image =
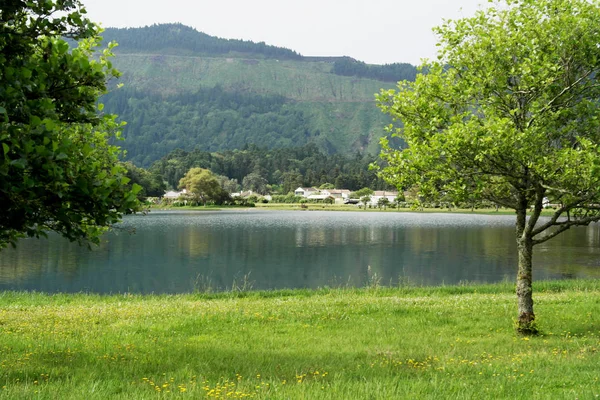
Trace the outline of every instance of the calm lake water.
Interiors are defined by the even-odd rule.
[[[20,241],[16,250],[6,249],[0,252],[0,290],[32,290],[49,292],[142,293],[179,293],[205,289],[222,290],[242,285],[245,277],[253,289],[310,288],[345,285],[364,286],[375,273],[383,284],[406,282],[429,285],[465,282],[495,282],[515,278],[516,262],[513,216],[359,212],[329,212],[243,210],[206,212],[157,212],[125,218],[121,229],[107,234],[102,244],[91,251],[53,235],[48,239],[29,239]],[[534,249],[534,279],[600,277],[600,227],[595,224],[589,227],[573,229]],[[136,234],[127,233],[133,227]]]

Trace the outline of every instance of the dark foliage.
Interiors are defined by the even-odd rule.
[[[319,132],[309,132],[304,113],[287,106],[285,97],[273,95],[266,96],[224,91],[220,86],[195,93],[183,93],[173,97],[164,98],[159,95],[125,88],[113,91],[102,98],[106,111],[117,114],[129,124],[124,129],[123,135],[127,140],[122,145],[128,154],[128,160],[145,167],[177,148],[216,151],[242,148],[249,143],[268,148],[299,146],[309,143],[314,136],[318,136]]]
[[[375,156],[357,154],[352,157],[339,154],[329,155],[321,152],[315,144],[309,144],[302,147],[271,149],[249,146],[243,150],[234,150],[214,153],[198,150],[189,152],[178,149],[153,164],[150,171],[163,176],[170,186],[176,187],[183,176],[193,167],[209,169],[215,174],[226,176],[241,182],[250,174],[259,174],[272,186],[271,191],[277,191],[286,194],[300,186],[319,186],[325,183],[333,183],[335,187],[355,190],[365,186],[375,189],[390,189],[391,187],[381,180],[368,167],[370,163],[376,160]]]
[[[417,70],[415,66],[405,63],[397,63],[381,65],[370,65],[360,61],[347,57],[335,61],[333,66],[332,73],[345,76],[353,76],[378,80],[388,82],[396,82],[404,80],[415,81]]]
[[[177,54],[184,53],[198,55],[219,55],[240,53],[242,55],[257,55],[265,58],[292,59],[301,60],[302,56],[294,51],[284,48],[268,45],[263,42],[256,43],[249,41],[234,39],[224,39],[212,36],[182,24],[153,24],[155,25],[138,28],[107,28],[102,35],[106,42],[115,41],[119,44],[118,51],[135,52],[158,52],[165,54],[173,52]]]
[[[44,236],[49,231],[55,231],[70,240],[97,242],[103,229],[119,221],[122,215],[140,209],[134,194],[140,189],[135,184],[129,191],[124,184],[127,180],[124,169],[116,164],[121,150],[108,144],[108,139],[116,137],[119,126],[110,115],[101,116],[97,114],[96,103],[98,96],[104,92],[106,80],[119,75],[110,62],[110,48],[102,54],[94,53],[99,28],[86,18],[81,1],[30,1],[6,0],[0,2],[0,206],[0,248],[24,236],[35,237]],[[80,41],[78,48],[70,50],[64,38]]]
[[[143,200],[148,197],[160,197],[165,193],[166,186],[161,175],[154,172],[148,171],[142,168],[137,167],[130,162],[127,162],[122,164],[126,171],[126,175],[130,180],[128,183],[128,187],[132,187],[134,183],[138,185],[142,188],[137,194],[138,200]]]

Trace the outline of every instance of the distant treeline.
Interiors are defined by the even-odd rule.
[[[369,169],[369,164],[377,160],[375,156],[357,154],[353,156],[346,156],[339,154],[329,155],[319,150],[315,144],[309,144],[301,147],[270,149],[250,145],[244,149],[211,153],[199,150],[187,151],[177,149],[153,164],[149,171],[155,174],[160,174],[170,187],[177,187],[179,181],[189,169],[196,167],[208,169],[215,174],[234,179],[241,185],[250,174],[254,180],[262,180],[271,187],[269,191],[286,194],[300,186],[319,186],[329,182],[337,188],[356,190],[365,187],[376,189],[394,189],[378,178],[375,172]]]
[[[105,112],[117,114],[119,118],[127,122],[123,134],[127,140],[120,144],[128,153],[127,159],[142,167],[147,167],[153,162],[177,148],[190,149],[198,148],[205,151],[218,151],[243,148],[246,144],[251,143],[267,148],[280,148],[305,145],[320,136],[320,132],[308,130],[307,119],[302,111],[287,105],[288,101],[284,97],[276,95],[258,95],[250,93],[232,92],[226,91],[218,86],[193,93],[181,93],[171,97],[164,97],[159,94],[141,91],[131,87],[114,90],[102,97]],[[325,137],[319,140],[326,141]]]
[[[263,42],[257,43],[249,41],[234,39],[223,39],[200,32],[193,28],[178,23],[176,24],[159,24],[138,28],[106,28],[102,35],[105,41],[116,41],[119,45],[118,50],[134,52],[153,52],[158,51],[162,53],[172,51],[180,53],[185,52],[190,54],[221,55],[229,53],[249,53],[261,55],[267,58],[293,59],[297,60],[302,59],[301,55],[289,49],[268,45]]]
[[[417,70],[415,66],[405,63],[397,63],[381,65],[370,65],[360,61],[355,60],[351,58],[345,58],[334,61],[332,72],[337,75],[361,77],[388,82],[395,82],[403,80],[414,81],[416,77]]]
[[[346,56],[319,57],[311,56],[304,56],[290,49],[268,45],[263,42],[256,43],[251,41],[232,39],[223,39],[200,32],[193,28],[180,24],[157,24],[139,28],[108,28],[103,32],[104,41],[116,41],[119,45],[116,51],[143,53],[175,54],[182,55],[208,55],[223,56],[223,55],[270,58],[314,62],[326,62],[333,63],[332,73],[345,76],[352,76],[390,82],[396,82],[402,80],[414,80],[416,75],[416,68],[410,64],[400,63],[381,65],[370,65]]]

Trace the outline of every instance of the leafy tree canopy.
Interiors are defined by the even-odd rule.
[[[199,150],[189,152],[179,149],[172,151],[169,155],[154,163],[150,171],[163,176],[170,186],[175,187],[190,168],[197,167],[208,169],[215,173],[241,182],[251,173],[260,171],[260,175],[277,191],[283,194],[291,193],[300,186],[307,187],[313,186],[317,187],[326,182],[334,182],[334,187],[353,190],[363,187],[371,187],[378,190],[389,190],[392,186],[377,177],[376,171],[369,170],[368,165],[375,160],[375,156],[356,154],[353,158],[340,154],[328,155],[319,150],[315,144],[310,144],[301,147],[268,149],[250,145],[244,150],[238,150],[213,153]]]
[[[106,80],[119,75],[110,63],[111,45],[100,54],[94,54],[94,49],[98,43],[100,29],[84,17],[85,11],[79,1],[34,1],[2,0],[0,4],[0,202],[2,209],[0,216],[0,247],[15,243],[18,237],[44,235],[46,231],[56,231],[71,240],[87,240],[96,241],[103,228],[119,221],[122,214],[135,211],[138,206],[135,194],[139,187],[127,190],[124,185],[128,182],[124,169],[117,164],[120,148],[108,144],[109,137],[118,135],[119,125],[114,122],[114,116],[99,116],[96,104],[99,95],[105,91]],[[79,44],[77,48],[70,50],[65,38],[77,40]]]
[[[126,171],[126,175],[129,180],[128,186],[135,184],[139,185],[141,188],[137,194],[138,200],[144,200],[148,197],[159,197],[163,195],[166,189],[166,185],[162,176],[155,171],[150,171],[140,168],[130,162],[126,162],[122,164]]]
[[[382,197],[378,199],[377,204],[379,208],[383,207],[385,209],[390,204],[390,200],[386,197]]]
[[[215,37],[179,23],[173,24],[156,24],[139,28],[107,28],[104,34],[105,39],[113,40],[120,44],[118,52],[140,52],[159,51],[164,54],[173,53],[180,53],[198,55],[226,55],[231,56],[240,55],[245,57],[252,56],[260,56],[266,58],[273,58],[298,60],[303,59],[301,55],[289,49],[268,45],[263,42],[256,42],[234,39],[226,39]]]
[[[393,149],[384,139],[382,157],[390,165],[382,170],[382,176],[402,189],[418,185],[422,195],[437,197],[446,192],[493,201],[516,210],[516,238],[519,255],[517,290],[519,314],[518,327],[523,334],[535,332],[532,292],[532,247],[572,227],[600,220],[600,110],[598,103],[600,84],[597,79],[600,68],[600,3],[596,0],[498,0],[487,10],[477,12],[474,17],[446,22],[436,30],[440,41],[439,59],[426,66],[428,73],[418,75],[415,82],[400,82],[397,91],[384,91],[377,97],[382,110],[405,124],[395,132],[406,141],[407,149]],[[561,205],[549,220],[540,220],[544,197]]]
[[[351,199],[352,198],[356,198],[369,197],[373,195],[374,191],[371,189],[367,187],[364,187],[350,194]]]
[[[386,82],[396,82],[403,80],[413,81],[417,73],[416,67],[410,64],[404,63],[397,63],[381,65],[370,65],[360,61],[348,57],[344,57],[334,62],[332,69],[332,73],[345,76],[353,76],[379,80]]]
[[[267,189],[267,181],[260,173],[256,172],[252,172],[244,177],[242,183],[242,187],[246,190],[250,190],[257,193],[262,194],[267,194],[268,190]]]
[[[186,189],[191,197],[202,202],[204,206],[209,202],[214,202],[220,205],[229,195],[223,190],[217,177],[209,170],[200,168],[191,168],[180,181],[179,186],[180,189]]]

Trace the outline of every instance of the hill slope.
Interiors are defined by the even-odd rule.
[[[350,58],[304,57],[290,50],[244,41],[214,38],[178,23],[141,28],[107,29],[103,36],[107,40],[121,41],[114,63],[123,73],[121,90],[116,88],[103,98],[107,111],[118,114],[129,123],[124,132],[126,140],[123,146],[128,152],[128,159],[139,165],[147,166],[176,148],[216,151],[240,148],[247,144],[269,147],[301,146],[311,142],[330,153],[378,152],[378,139],[384,134],[383,127],[390,122],[375,106],[374,94],[382,88],[391,88],[395,84],[368,78],[335,74],[336,65],[363,64]],[[356,68],[358,75],[381,75],[380,66],[371,66],[375,69]],[[409,67],[393,64],[384,71],[408,71],[403,78],[414,78]],[[353,73],[351,68],[337,68],[345,74]]]

